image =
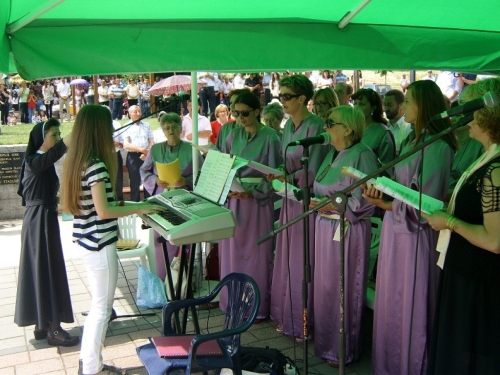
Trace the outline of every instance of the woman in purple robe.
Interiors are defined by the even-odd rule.
[[[193,187],[193,149],[190,144],[181,140],[180,136],[182,129],[181,119],[179,115],[175,113],[169,113],[163,115],[160,120],[160,125],[168,141],[154,144],[151,148],[140,170],[141,177],[145,188],[151,195],[162,193],[166,189],[172,189],[183,188],[191,191]],[[171,163],[179,158],[179,163],[181,175],[181,179],[174,184],[170,185],[167,182],[160,179],[156,167],[156,162],[165,163]],[[156,273],[163,281],[166,275],[165,260],[162,245],[156,241],[160,236],[156,231],[154,235],[155,243]],[[173,257],[178,256],[179,246],[173,245],[167,242],[167,247],[169,262],[172,262]],[[197,154],[199,159],[199,165],[201,169],[203,162],[202,154]]]
[[[273,241],[268,241],[260,245],[256,245],[257,238],[273,230],[274,221],[273,214],[273,191],[271,183],[264,178],[262,173],[249,167],[243,167],[238,170],[236,180],[243,187],[243,192],[230,191],[227,206],[234,214],[237,224],[234,237],[219,241],[220,279],[232,272],[239,272],[249,275],[256,281],[259,288],[261,297],[260,306],[256,321],[261,321],[269,317],[270,307],[270,294],[273,266]],[[266,165],[276,169],[282,162],[282,158],[280,154],[280,139],[274,130],[260,123],[260,103],[258,98],[250,92],[246,92],[239,95],[234,102],[235,109],[233,113],[242,125],[232,130],[226,140],[226,150],[231,154]],[[227,293],[222,293],[220,299],[220,308],[225,312],[227,307]]]
[[[303,338],[303,304],[302,300],[303,262],[303,226],[301,222],[295,224],[277,236],[273,277],[271,293],[271,318],[278,323],[277,331],[296,337]],[[290,142],[319,135],[323,132],[323,121],[317,116],[308,111],[307,104],[313,95],[313,86],[310,80],[304,75],[295,75],[282,78],[280,82],[280,99],[285,112],[291,115],[284,128],[282,138],[282,153],[285,159],[286,173],[288,182],[301,189],[305,187],[305,172],[301,163],[303,152],[303,146],[297,146],[286,149]],[[308,187],[311,188],[315,177],[321,164],[331,147],[317,144],[309,147],[309,154]],[[303,207],[301,203],[289,199],[284,202],[281,210],[279,223],[282,225],[303,212]],[[309,215],[309,227],[310,265],[314,268],[314,231],[315,215]],[[308,284],[308,321],[311,322],[312,310],[313,282]]]
[[[383,200],[380,193],[372,187],[365,194],[369,201],[386,210],[383,222],[378,260],[372,354],[372,374],[422,374],[426,372],[428,335],[432,329],[432,323],[434,315],[436,294],[440,272],[436,264],[438,256],[436,251],[437,235],[425,220],[419,216],[419,211],[398,200],[390,201]],[[450,134],[424,148],[424,156],[419,151],[394,166],[394,177],[396,182],[439,200],[444,200],[449,186],[449,181],[454,153],[458,146],[456,138]],[[446,110],[444,99],[439,87],[431,80],[422,80],[409,84],[403,107],[406,121],[414,124],[416,138],[402,149],[401,154],[423,142],[425,126],[433,116]],[[425,134],[427,138],[449,127],[451,123],[447,118],[429,123]]]
[[[339,276],[340,246],[338,235],[340,228],[340,218],[333,203],[329,204],[320,209],[316,219],[315,238],[314,295],[314,348],[316,357],[325,358],[332,367],[337,367],[339,362],[340,296]],[[345,302],[346,364],[356,361],[360,358],[362,338],[362,321],[365,301],[370,249],[371,225],[370,217],[376,208],[362,197],[363,190],[359,187],[350,193],[345,216],[346,221],[344,282]],[[314,193],[316,198],[323,199],[330,198],[334,192],[347,188],[357,180],[341,173],[342,168],[350,166],[367,174],[377,170],[377,160],[371,149],[361,142],[364,129],[364,116],[358,109],[347,106],[341,106],[332,109],[325,123],[325,129],[331,136],[331,143],[334,147],[325,158],[314,181]],[[310,206],[318,204],[315,200]]]
[[[387,126],[387,121],[383,116],[383,106],[381,97],[377,92],[371,89],[359,89],[352,97],[355,107],[359,108],[363,113],[365,118],[365,130],[363,134],[362,142],[372,149],[382,165],[385,165],[394,159],[396,154],[396,148],[393,134]]]

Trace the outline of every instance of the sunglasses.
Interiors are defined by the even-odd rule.
[[[326,106],[331,104],[328,102],[314,102],[314,106],[317,107],[321,107]]]
[[[247,111],[249,110],[237,111],[239,110],[235,110],[232,112],[235,117],[240,117],[240,115],[244,117],[248,117],[253,111],[254,110]]]
[[[328,118],[325,122],[325,127],[329,129],[336,125],[341,125],[345,126],[345,124],[338,122],[334,122],[333,120],[329,119]]]
[[[287,93],[283,94],[279,94],[279,98],[280,100],[289,101],[293,98],[296,98],[301,96],[303,94],[292,94]]]

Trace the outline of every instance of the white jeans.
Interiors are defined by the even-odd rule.
[[[85,321],[80,354],[80,358],[83,362],[83,374],[97,374],[102,370],[103,364],[102,352],[108,324],[112,309],[118,273],[118,266],[116,248],[116,243],[104,247],[101,251],[90,251],[81,247],[82,253],[82,259],[85,265],[92,298],[90,311]]]

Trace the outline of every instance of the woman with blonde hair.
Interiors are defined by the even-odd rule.
[[[340,243],[337,234],[340,228],[340,218],[335,206],[330,203],[319,210],[315,228],[315,263],[313,271],[314,287],[314,305],[315,357],[326,358],[332,367],[337,367],[340,361],[339,352],[340,309],[339,282]],[[359,187],[349,193],[345,218],[350,224],[346,226],[345,239],[345,321],[346,343],[345,362],[349,364],[360,359],[362,340],[362,326],[370,253],[371,222],[368,218],[374,214],[375,207],[362,197],[363,190]],[[323,128],[330,134],[333,148],[323,161],[314,181],[314,195],[321,200],[329,198],[337,191],[342,190],[355,183],[355,179],[340,173],[344,167],[352,167],[368,174],[378,169],[376,157],[370,148],[361,142],[364,130],[364,116],[360,110],[346,105],[332,108]],[[311,206],[315,206],[318,202],[312,202]]]
[[[212,121],[211,123],[212,133],[210,137],[210,141],[214,146],[217,142],[217,136],[221,127],[228,122],[233,120],[229,120],[229,112],[228,107],[224,104],[220,104],[216,107],[215,112],[215,114],[216,120]]]
[[[118,273],[116,247],[118,228],[116,218],[135,214],[146,214],[160,211],[158,207],[145,202],[115,202],[115,187],[117,163],[113,135],[114,130],[110,112],[106,107],[95,105],[86,105],[79,111],[73,129],[73,138],[78,140],[78,144],[69,147],[64,163],[62,180],[61,199],[63,211],[74,215],[73,234],[73,241],[78,243],[80,251],[86,270],[92,298],[91,308],[85,322],[80,355],[80,367],[79,374],[96,374],[105,369],[117,370],[102,363],[102,349],[111,312]]]
[[[329,110],[335,107],[339,107],[339,100],[337,95],[333,89],[329,87],[320,89],[315,92],[312,99],[314,103],[315,113],[318,116],[324,121],[328,120],[329,114]]]
[[[275,130],[281,140],[282,132],[281,124],[284,117],[284,111],[282,106],[278,103],[271,103],[266,106],[262,111],[262,116],[264,124],[269,127]]]

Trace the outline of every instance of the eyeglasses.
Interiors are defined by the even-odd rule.
[[[283,94],[279,94],[279,98],[280,100],[289,101],[293,98],[296,98],[301,96],[303,94],[292,94],[287,93]]]
[[[345,127],[345,124],[339,122],[335,122],[330,119],[327,119],[325,122],[325,127],[329,129],[336,125],[344,125]]]
[[[232,112],[235,117],[240,117],[240,115],[244,117],[248,117],[253,111],[254,110],[247,111],[249,110],[237,111],[239,110],[235,110]]]
[[[328,102],[314,102],[314,106],[317,107],[321,107],[329,105],[331,106],[332,105]]]
[[[178,126],[169,126],[162,129],[165,131],[167,131],[180,129],[180,127]]]

